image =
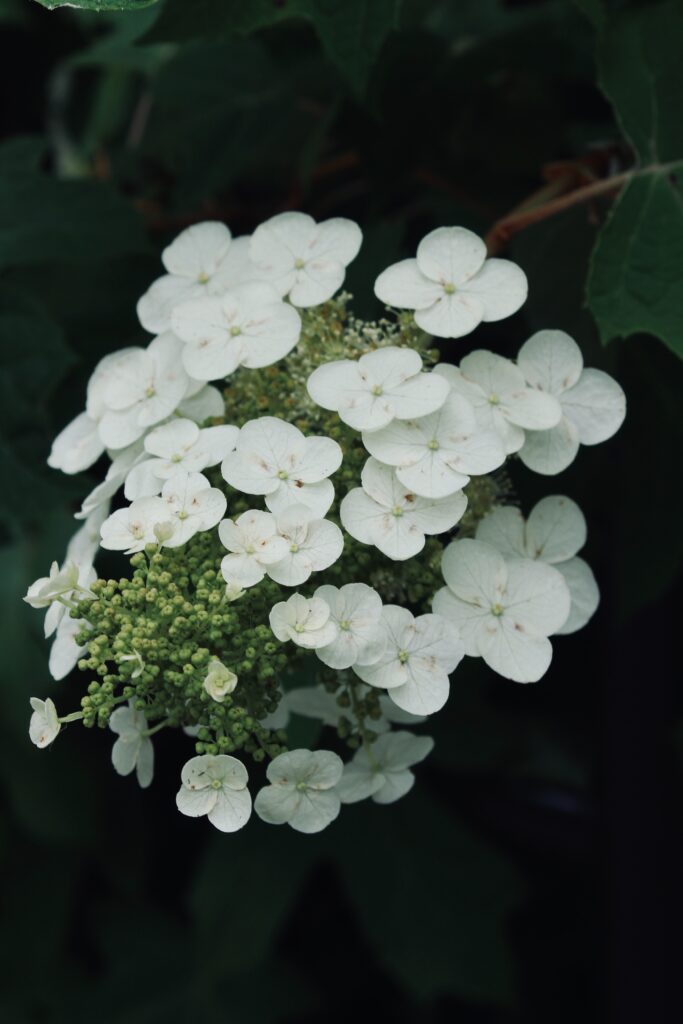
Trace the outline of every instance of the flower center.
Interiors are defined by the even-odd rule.
[[[383,391],[382,392],[382,387],[378,385],[376,385],[372,387],[371,392],[372,395],[377,397],[382,395]]]
[[[210,275],[205,272],[200,272],[197,279],[199,284],[206,284],[210,279]]]
[[[494,616],[499,617],[502,615],[504,610],[502,605],[498,603],[491,605],[491,612]]]
[[[397,505],[393,507],[391,511],[393,516],[397,517],[397,518],[402,516],[403,514],[403,508]]]
[[[182,455],[178,454],[173,454],[170,461],[174,463],[178,463],[182,461]]]
[[[233,337],[235,337],[241,334],[241,328],[238,326],[232,326],[229,333]]]
[[[305,791],[307,788],[306,782],[301,781],[297,783],[296,784],[296,790],[300,791],[301,792]]]
[[[490,404],[495,406],[495,405],[499,404],[499,397],[497,394],[493,393],[489,395],[488,400]]]
[[[294,627],[295,632],[298,633],[303,633],[305,629],[304,625],[299,623],[296,623]]]
[[[401,664],[405,664],[409,658],[409,652],[404,650],[398,651],[398,659]]]
[[[220,779],[214,779],[211,783],[211,788],[215,790],[220,790],[222,787],[222,783]]]
[[[277,474],[278,479],[283,481],[288,479],[288,475],[287,471],[280,469]]]
[[[294,262],[295,269],[300,270],[304,268],[305,266],[305,261],[301,258],[296,258]]]
[[[253,555],[255,552],[255,548],[251,545],[247,545],[245,549],[245,553],[249,555]]]
[[[440,446],[438,441],[435,437],[429,441],[427,446],[429,450],[434,451],[438,450]]]
[[[339,628],[344,631],[348,631],[349,630],[351,625],[350,620],[341,620],[339,623]]]
[[[443,286],[445,294],[450,295],[454,294],[456,290],[455,285],[447,281]]]
[[[177,513],[177,518],[181,520],[185,520],[188,516],[188,512],[184,510],[182,510]]]
[[[144,533],[144,529],[141,523],[133,523],[130,527],[130,531],[135,538],[141,538]]]
[[[145,394],[146,398],[150,398],[154,397],[156,393],[156,389],[152,386],[151,385],[146,389]]]
[[[297,553],[299,550],[299,545],[293,542],[290,546],[290,552],[293,553]]]

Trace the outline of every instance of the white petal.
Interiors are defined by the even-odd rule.
[[[520,635],[547,636],[557,632],[565,622],[569,614],[571,600],[568,588],[561,574],[557,569],[542,562],[525,559],[512,559],[507,564],[508,578],[503,602],[505,610],[503,615],[505,628],[517,631]]]
[[[309,245],[305,254],[301,254],[307,259],[332,259],[346,266],[356,258],[362,243],[362,233],[357,223],[347,218],[335,217],[319,223],[313,240]]]
[[[593,445],[603,442],[615,434],[623,422],[626,412],[626,400],[623,390],[608,374],[596,369],[589,368],[584,370],[577,384],[562,395],[562,407],[565,415],[576,427],[580,444]]]
[[[548,496],[537,503],[529,516],[526,529],[526,557],[539,559],[550,564],[564,562],[576,555],[586,542],[587,531],[585,518],[578,505],[566,496]]]
[[[392,772],[385,776],[385,784],[372,796],[373,802],[383,805],[389,804],[394,802],[406,795],[412,788],[415,781],[415,777],[411,771],[406,769],[400,772]]]
[[[309,509],[315,518],[323,518],[329,510],[334,500],[334,486],[330,480],[322,480],[317,483],[300,485],[293,479],[283,482],[274,492],[266,494],[265,502],[269,510],[279,515],[294,504],[303,504]]]
[[[165,275],[155,281],[137,303],[137,314],[143,328],[153,334],[160,334],[170,329],[173,310],[179,305],[190,300],[201,297],[205,287],[196,281],[173,275]]]
[[[198,790],[191,790],[182,785],[176,796],[176,805],[179,811],[183,814],[192,817],[199,817],[209,813],[214,807],[217,801],[217,791],[210,788],[206,788]]]
[[[321,365],[312,372],[307,381],[307,389],[310,396],[316,404],[328,410],[337,411],[343,404],[346,409],[355,398],[359,398],[366,395],[366,389],[360,375],[358,362],[350,360],[335,360]]]
[[[463,601],[488,611],[492,605],[501,602],[507,579],[506,564],[501,554],[491,546],[478,540],[464,539],[452,542],[445,550],[442,559],[442,572],[446,582],[455,595]]]
[[[179,418],[155,428],[145,437],[144,446],[148,453],[164,459],[171,459],[175,454],[179,453],[195,444],[200,435],[199,427],[192,420]]]
[[[465,654],[472,657],[480,656],[480,648],[479,639],[481,635],[489,626],[493,619],[489,608],[475,605],[461,600],[446,586],[436,592],[432,601],[432,610],[454,624],[457,628],[464,647]]]
[[[507,506],[497,506],[482,519],[478,525],[476,533],[476,539],[492,546],[506,557],[535,557],[527,551],[525,535],[525,525],[524,518],[518,508]]]
[[[522,346],[519,352],[517,362],[528,384],[554,395],[558,395],[577,383],[583,368],[583,360],[580,349],[574,340],[565,332],[557,330],[542,330],[531,336]]]
[[[59,681],[67,676],[75,667],[78,661],[86,651],[86,647],[79,647],[73,638],[84,629],[85,623],[81,620],[75,620],[68,616],[63,616],[50,650],[49,661],[49,671],[53,679]]]
[[[528,281],[522,269],[510,261],[501,259],[487,259],[479,272],[462,286],[467,293],[476,296],[481,304],[483,322],[492,322],[501,320],[515,313],[525,303],[528,293]]]
[[[557,631],[558,636],[572,633],[582,628],[586,625],[598,607],[600,598],[599,590],[592,571],[588,565],[583,559],[576,557],[555,566],[563,576],[569,588],[571,599],[571,606],[568,618],[565,622]]]
[[[140,498],[160,494],[164,482],[154,472],[154,464],[158,460],[146,459],[132,468],[125,479],[124,495],[129,502]]]
[[[344,773],[337,787],[337,792],[343,804],[355,803],[370,797],[385,785],[386,777],[380,772],[374,771],[364,764],[357,764],[352,761],[345,766]]]
[[[302,793],[302,798],[296,810],[289,821],[290,826],[295,830],[307,834],[311,834],[319,832],[336,819],[339,814],[341,805],[339,797],[335,791],[311,792],[307,790]]]
[[[114,768],[117,773],[123,776],[127,776],[135,770],[140,744],[140,737],[136,734],[128,734],[117,739],[113,746],[112,753],[112,763]]]
[[[429,308],[417,310],[415,314],[415,320],[418,326],[431,335],[442,338],[460,338],[472,332],[483,319],[483,307],[478,297],[463,290],[451,294],[443,292],[440,298]]]
[[[231,233],[225,224],[213,221],[206,221],[189,227],[180,233],[177,237],[162,253],[162,262],[169,273],[197,280],[202,276],[211,276],[227,253],[231,240]]]
[[[153,779],[154,767],[154,751],[152,743],[149,737],[142,737],[139,747],[136,769],[136,774],[139,786],[143,789],[149,787]]]
[[[410,672],[410,678],[405,684],[388,690],[389,697],[399,708],[412,714],[421,715],[428,715],[439,711],[445,704],[448,698],[450,690],[450,685],[447,674],[442,671],[434,671],[428,672],[413,668]]]
[[[211,418],[223,416],[225,412],[225,405],[223,397],[218,389],[210,385],[206,385],[191,397],[184,399],[179,405],[177,411],[179,415],[189,418],[200,424]]]
[[[208,813],[208,821],[223,833],[231,833],[237,831],[244,826],[249,819],[251,813],[252,803],[249,791],[245,788],[240,790],[224,789],[218,792],[218,798],[213,807]]]
[[[335,260],[320,259],[308,261],[304,267],[296,272],[295,279],[289,291],[290,302],[295,306],[307,308],[321,304],[331,298],[342,285],[345,275],[344,266]]]
[[[524,683],[535,682],[543,676],[549,667],[552,656],[552,646],[546,638],[534,637],[516,631],[514,627],[507,624],[503,617],[495,621],[491,618],[491,626],[480,636],[480,653],[489,667],[502,676],[516,682]]]
[[[382,272],[375,281],[374,290],[377,297],[386,305],[398,308],[423,309],[431,307],[443,294],[442,287],[425,276],[420,270],[416,259],[406,259],[391,266]]]
[[[51,468],[59,469],[68,474],[74,474],[89,468],[103,454],[105,446],[99,436],[97,423],[84,412],[80,414],[63,429],[54,440],[47,462]]]
[[[431,232],[420,242],[417,252],[417,262],[422,273],[432,280],[457,285],[467,282],[480,271],[486,256],[486,244],[475,234],[464,227],[441,227]]]
[[[254,809],[257,815],[264,821],[270,824],[278,825],[287,823],[293,816],[302,798],[301,794],[292,786],[284,786],[268,785],[259,791],[254,802]]]
[[[545,431],[526,431],[523,447],[519,451],[519,458],[529,469],[543,475],[556,475],[568,467],[575,460],[579,447],[578,432],[575,426],[567,417],[563,417],[557,426]]]
[[[378,738],[373,746],[373,752],[383,768],[392,772],[399,772],[424,760],[435,746],[432,738],[427,736],[419,736],[407,731],[398,731],[389,733]]]

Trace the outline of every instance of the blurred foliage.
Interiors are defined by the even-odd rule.
[[[681,4],[590,0],[253,0],[84,1],[50,13],[33,0],[0,0],[1,83],[13,99],[3,112],[0,152],[0,532],[1,639],[6,665],[0,700],[2,919],[7,938],[0,974],[0,1018],[9,1022],[152,1024],[214,1019],[247,1024],[348,1020],[362,1010],[404,1023],[605,1020],[603,906],[594,894],[600,874],[604,706],[624,644],[638,664],[638,618],[667,605],[683,556],[673,472],[683,441],[680,410],[683,340],[683,227],[678,173],[683,162]],[[511,356],[533,329],[559,327],[576,336],[587,362],[613,373],[628,392],[629,416],[620,436],[597,449],[583,448],[577,462],[552,485],[513,466],[514,486],[525,509],[547,490],[570,493],[582,505],[589,521],[588,557],[602,585],[603,607],[583,634],[557,640],[555,665],[540,686],[524,688],[495,679],[474,661],[459,670],[448,709],[429,724],[438,744],[412,795],[395,807],[352,807],[328,833],[307,838],[259,824],[230,838],[175,813],[178,766],[191,750],[186,737],[159,737],[158,778],[145,794],[111,771],[109,737],[76,730],[41,755],[27,743],[28,696],[53,692],[39,617],[19,601],[27,585],[63,550],[88,479],[62,477],[44,465],[52,435],[82,407],[86,378],[106,351],[146,340],[135,318],[135,301],[159,271],[159,251],[183,226],[220,217],[239,235],[284,207],[355,218],[365,230],[365,244],[347,279],[359,315],[376,315],[372,278],[438,224],[458,222],[484,234],[525,268],[530,280],[530,301],[514,318],[442,347],[447,360],[481,345]],[[494,226],[512,212],[513,230],[502,236]]]

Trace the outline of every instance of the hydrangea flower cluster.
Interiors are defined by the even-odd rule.
[[[540,331],[523,343],[516,362],[480,349],[442,363],[431,338],[454,339],[518,311],[527,296],[526,275],[510,261],[487,258],[483,241],[463,227],[440,227],[421,241],[416,256],[386,269],[375,282],[376,295],[393,309],[378,323],[356,320],[339,290],[363,237],[357,224],[339,217],[318,223],[303,213],[287,212],[260,225],[250,238],[233,239],[226,225],[210,222],[187,228],[161,255],[166,273],[151,285],[136,307],[143,328],[155,335],[146,347],[128,347],[105,357],[91,374],[85,408],[55,439],[48,464],[72,475],[96,466],[103,474],[76,514],[82,522],[60,563],[29,587],[25,601],[45,613],[45,637],[53,637],[49,671],[59,681],[78,667],[88,678],[79,709],[60,716],[52,698],[31,698],[30,738],[45,748],[72,722],[113,731],[113,769],[147,787],[153,781],[155,733],[175,727],[195,748],[180,772],[177,809],[229,833],[242,828],[253,813],[266,822],[312,834],[334,821],[343,805],[366,799],[389,804],[408,792],[434,741],[414,731],[445,705],[464,657],[481,657],[499,675],[520,683],[538,681],[552,663],[551,639],[586,625],[600,600],[595,578],[579,553],[586,540],[586,520],[572,499],[556,494],[541,500],[525,519],[514,503],[506,459],[546,476],[560,473],[582,445],[603,442],[620,427],[626,403],[619,385],[600,370],[585,369],[577,343],[559,330]],[[335,749],[290,749],[288,728],[293,716],[314,718]],[[101,549],[129,557],[130,574],[100,579],[94,566]]]

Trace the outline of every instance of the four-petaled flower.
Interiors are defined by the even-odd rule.
[[[425,536],[443,533],[453,528],[463,515],[468,502],[462,490],[440,499],[421,497],[411,492],[398,478],[393,468],[382,464],[372,457],[366,461],[361,474],[362,487],[351,490],[343,499],[340,506],[341,523],[349,534],[362,543],[375,545],[384,555],[394,560],[405,560],[419,553],[425,545]]]
[[[314,401],[323,408],[336,411],[344,422],[356,430],[371,431],[387,425],[394,419],[411,419],[433,413],[443,404],[450,389],[441,376],[422,372],[422,358],[414,349],[390,346],[363,355],[359,360],[340,360],[321,364],[308,378],[307,389]]]
[[[211,487],[209,480],[202,473],[181,473],[167,480],[163,486],[161,498],[167,509],[166,519],[174,523],[175,528],[171,536],[166,542],[166,547],[177,547],[183,545],[198,532],[209,530],[218,524],[226,511],[227,501],[225,495],[220,489]]]
[[[297,586],[306,581],[312,573],[324,570],[336,562],[343,550],[344,542],[342,533],[337,525],[325,519],[315,518],[309,509],[303,505],[292,505],[277,517],[277,527],[279,535],[285,540],[288,548],[287,553],[283,558],[273,564],[268,565],[266,571],[268,576],[275,581],[286,586]]]
[[[395,467],[398,480],[412,492],[425,498],[444,498],[467,486],[471,475],[483,475],[501,466],[505,459],[505,451],[498,433],[492,429],[483,429],[478,425],[475,413],[469,401],[453,391],[439,411],[416,420],[396,421],[378,431],[362,434],[364,446],[379,461]]]
[[[148,734],[148,725],[144,712],[135,708],[135,701],[131,699],[126,707],[119,707],[112,714],[109,720],[109,727],[118,737],[112,749],[112,763],[117,773],[125,777],[135,771],[138,783],[141,788],[146,788],[151,784],[154,768],[154,752],[152,742]]]
[[[505,559],[493,546],[478,540],[465,539],[451,543],[443,554],[442,569],[447,586],[436,592],[432,608],[460,630],[467,656],[481,656],[492,669],[506,678],[522,683],[538,681],[548,668],[552,657],[552,647],[547,637],[557,632],[567,620],[570,608],[570,594],[563,576],[554,567],[528,559]]]
[[[207,694],[216,702],[222,703],[228,695],[235,691],[238,681],[238,676],[218,659],[214,658],[209,663],[203,686]]]
[[[306,437],[295,426],[275,417],[269,416],[247,422],[242,428],[238,437],[235,450],[224,459],[221,469],[224,478],[232,486],[245,493],[264,495],[266,505],[271,511],[279,514],[293,504],[304,504],[318,518],[324,517],[334,500],[334,487],[328,477],[338,469],[342,461],[342,450],[336,441],[326,437]]]
[[[519,451],[520,460],[530,469],[544,475],[555,475],[569,466],[576,456],[580,445],[595,445],[612,437],[623,423],[626,410],[626,400],[623,390],[609,375],[598,369],[583,368],[583,357],[578,346],[570,336],[560,330],[541,330],[531,337],[521,346],[517,363],[530,387],[555,397],[561,406],[562,416],[558,424],[547,430],[527,430],[523,447]]]
[[[385,605],[382,614],[382,622],[385,633],[385,650],[381,660],[370,666],[354,666],[354,672],[365,682],[372,686],[386,689],[391,700],[399,707],[412,714],[427,715],[435,713],[445,704],[449,694],[449,676],[460,662],[465,652],[457,630],[440,614],[427,614],[415,617],[406,609],[396,605]]]
[[[466,397],[474,409],[479,425],[483,428],[493,428],[501,436],[507,455],[518,451],[524,443],[525,430],[547,430],[558,424],[562,415],[560,404],[553,396],[527,386],[522,373],[512,361],[486,351],[475,351],[462,359],[459,368],[448,364],[439,364],[433,372],[448,381],[453,389]]]
[[[101,525],[101,547],[110,550],[119,550],[129,554],[144,550],[146,545],[159,543],[153,528],[159,524],[172,522],[172,514],[164,500],[159,497],[144,497],[133,502],[130,506],[116,510]]]
[[[314,596],[327,604],[330,610],[330,618],[338,628],[337,637],[329,644],[316,650],[317,655],[323,663],[334,669],[345,669],[355,665],[371,665],[379,661],[384,651],[385,641],[384,631],[381,624],[382,602],[378,593],[371,587],[363,583],[350,583],[339,588],[329,585],[323,585],[317,589]]]
[[[575,556],[585,543],[587,534],[585,518],[576,503],[564,496],[548,496],[537,503],[526,522],[517,508],[497,506],[481,521],[477,529],[476,538],[493,546],[505,557],[536,559],[554,566],[564,577],[570,592],[571,608],[568,618],[556,632],[560,635],[572,633],[583,627],[593,615],[599,603],[599,590],[591,569],[583,559]]]
[[[410,768],[424,759],[433,750],[434,742],[431,737],[417,736],[410,732],[401,731],[386,733],[378,737],[368,751],[363,745],[358,749],[350,762],[345,765],[343,775],[336,788],[343,804],[354,803],[370,797],[375,802],[381,804],[393,803],[408,793],[415,783],[415,777]]]
[[[235,832],[244,826],[250,817],[252,803],[250,794],[247,788],[248,773],[243,763],[229,755],[202,755],[191,758],[184,766],[181,773],[182,784],[176,796],[176,804],[180,812],[191,817],[207,816],[209,821],[222,832]]]
[[[160,494],[164,481],[184,472],[201,472],[205,469],[219,464],[234,447],[240,429],[230,425],[222,425],[202,429],[191,419],[178,418],[153,429],[144,439],[144,450],[150,457],[138,462],[127,474],[124,494],[129,501],[140,497]]]
[[[321,599],[316,597],[308,599],[295,592],[287,601],[277,603],[272,609],[269,616],[270,627],[275,636],[282,642],[289,640],[306,649],[317,649],[331,644],[337,636],[338,628],[331,616],[330,606]]]
[[[526,300],[528,289],[526,275],[515,263],[500,259],[486,259],[486,245],[476,234],[462,227],[442,227],[431,232],[419,243],[416,259],[407,259],[391,266],[381,273],[375,283],[375,295],[387,305],[415,310],[415,322],[426,332],[441,338],[457,338],[469,334],[482,322],[498,321],[515,313]]]
[[[266,773],[270,785],[261,789],[255,798],[254,809],[260,818],[270,824],[288,824],[297,831],[308,834],[319,832],[337,818],[340,808],[340,799],[334,788],[342,775],[343,763],[336,753],[325,750],[312,751],[304,749],[297,749],[279,755],[269,764]]]
[[[225,519],[219,525],[218,531],[221,542],[230,553],[223,558],[221,564],[221,572],[227,584],[242,588],[254,586],[263,579],[269,567],[285,558],[287,553],[287,541],[278,534],[276,517],[272,514],[261,510],[248,510],[240,515],[236,520]]]
[[[253,369],[271,365],[286,356],[297,344],[301,327],[300,316],[292,306],[282,300],[276,289],[267,283],[251,282],[236,287],[220,298],[197,299],[178,306],[172,316],[173,331],[185,342],[182,357],[185,370],[195,380],[206,381],[226,377],[242,366]]]
[[[30,703],[33,712],[31,716],[29,727],[29,735],[31,740],[37,747],[42,748],[46,747],[52,743],[60,731],[61,725],[55,705],[50,697],[44,701],[38,698],[32,697]]]
[[[355,222],[345,218],[333,218],[318,224],[308,215],[300,212],[284,212],[273,217],[257,227],[251,239],[249,253],[259,277],[271,282],[283,296],[288,296],[293,306],[304,307],[315,306],[331,298],[343,283],[346,267],[357,256],[362,240],[361,230]]]
[[[229,229],[223,223],[207,221],[185,229],[162,253],[162,262],[168,273],[155,281],[138,302],[137,309],[139,320],[144,328],[155,335],[170,329],[172,311],[180,303],[206,295],[220,294],[251,275],[248,252],[249,238],[232,239]]]

